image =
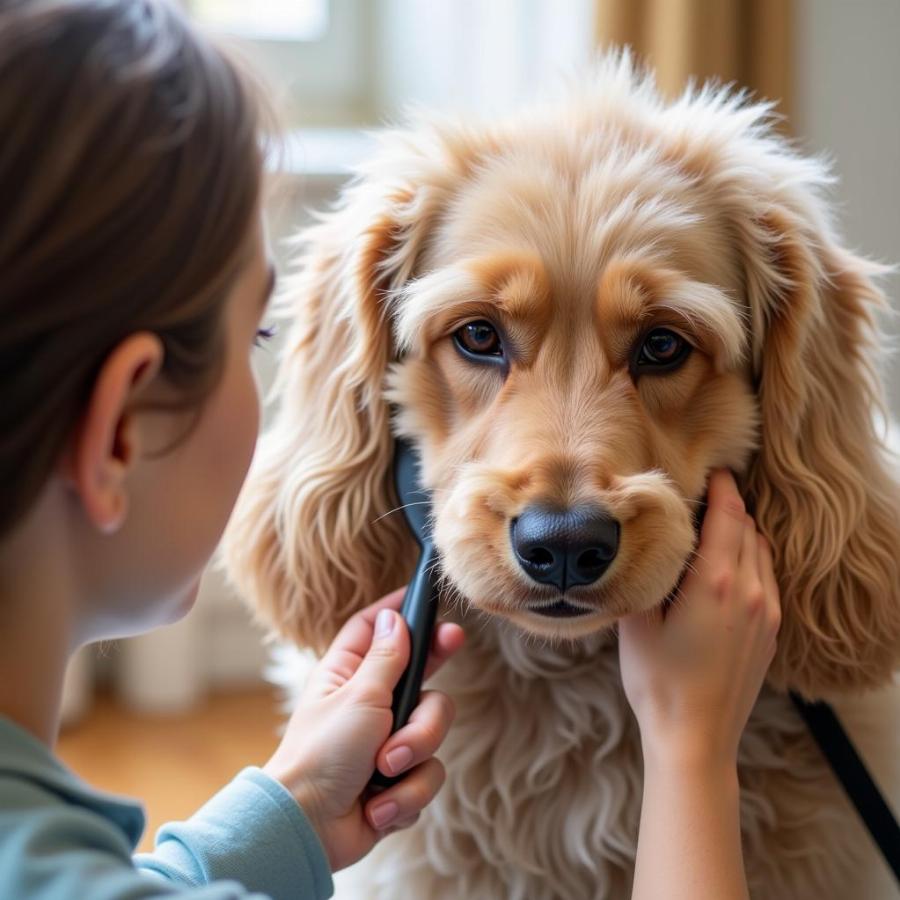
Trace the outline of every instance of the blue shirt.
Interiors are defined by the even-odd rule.
[[[95,790],[65,768],[39,739],[0,715],[0,898],[6,900],[113,900],[178,896],[207,900],[317,899],[330,897],[334,888],[325,853],[312,826],[288,790],[256,768],[246,768],[187,821],[166,824],[158,831],[154,853],[131,856],[146,824],[142,808],[136,803]]]

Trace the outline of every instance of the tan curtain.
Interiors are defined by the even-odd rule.
[[[713,76],[749,88],[761,97],[779,101],[779,112],[787,117],[791,112],[791,0],[596,0],[598,45],[628,44],[656,70],[660,88],[670,96],[678,93],[691,75],[701,79]]]

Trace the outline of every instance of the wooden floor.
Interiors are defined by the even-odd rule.
[[[61,735],[56,749],[61,759],[92,786],[141,800],[147,813],[147,825],[139,850],[152,849],[154,832],[162,823],[190,815],[244,766],[264,764],[278,743],[277,731],[282,721],[274,691],[261,688],[212,697],[190,714],[171,717],[138,715],[123,708],[110,698],[99,698],[83,721]]]

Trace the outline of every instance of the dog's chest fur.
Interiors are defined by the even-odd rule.
[[[638,728],[622,691],[615,645],[596,645],[568,651],[530,644],[511,629],[489,622],[480,630],[470,627],[468,649],[439,676],[440,684],[457,702],[457,718],[441,753],[449,775],[439,796],[414,828],[388,837],[364,862],[337,878],[338,898],[443,898],[537,900],[544,898],[628,900],[630,892],[641,801],[642,767]],[[896,896],[886,869],[787,698],[764,691],[745,731],[740,754],[741,807],[745,860],[752,897],[769,900],[843,900],[851,896],[875,900]],[[862,730],[874,746],[894,743],[888,752],[896,752],[896,705],[885,699],[869,701]]]

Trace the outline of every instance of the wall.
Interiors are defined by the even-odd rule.
[[[795,0],[796,95],[794,129],[811,151],[828,153],[833,159],[840,180],[835,193],[842,208],[840,217],[848,245],[879,261],[900,265],[900,2],[896,0]],[[894,414],[900,418],[900,366],[895,359],[887,372]],[[894,309],[900,312],[900,271],[884,281]],[[900,320],[885,324],[896,343],[900,343]]]

